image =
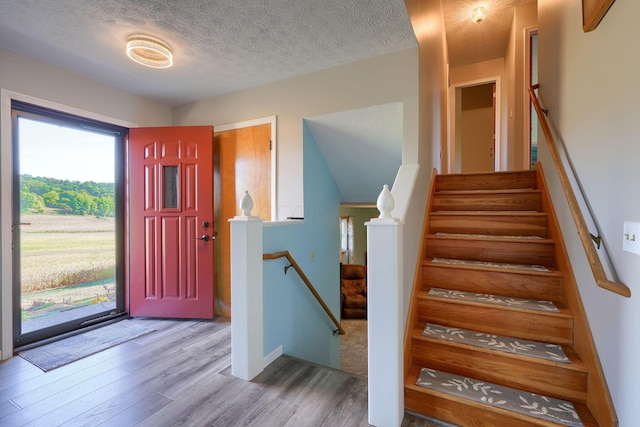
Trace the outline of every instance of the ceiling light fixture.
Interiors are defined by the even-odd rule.
[[[144,35],[134,35],[129,38],[126,45],[126,53],[132,60],[142,65],[154,68],[169,68],[173,63],[172,52],[168,45],[158,39]]]
[[[484,7],[480,6],[473,9],[472,14],[472,20],[476,23],[481,23],[486,17],[486,10]]]

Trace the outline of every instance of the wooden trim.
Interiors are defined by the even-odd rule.
[[[214,132],[216,133],[258,126],[266,124],[270,124],[271,154],[271,176],[270,180],[271,202],[271,217],[268,221],[278,221],[277,210],[277,176],[278,171],[277,166],[277,116],[274,115],[256,119],[222,125],[218,125],[214,126]],[[268,220],[264,218],[266,222]]]
[[[423,264],[426,254],[426,231],[429,226],[430,216],[436,185],[437,168],[433,168],[428,198],[424,216],[423,228],[421,233],[420,246],[416,268],[416,272],[414,276],[414,283],[408,312],[407,323],[405,327],[404,338],[404,377],[406,378],[411,367],[412,351],[411,347],[412,343],[412,334],[417,318],[418,300],[418,295],[423,283]]]
[[[599,24],[614,2],[616,0],[582,0],[583,18],[583,31],[588,32],[593,31]]]
[[[592,334],[590,330],[587,316],[582,302],[577,284],[562,235],[560,227],[545,179],[541,163],[539,161],[536,166],[536,173],[539,186],[542,190],[542,208],[549,216],[548,224],[550,237],[554,239],[557,269],[563,273],[564,278],[563,282],[564,298],[569,309],[574,315],[574,324],[573,347],[588,369],[587,396],[587,406],[593,415],[601,426],[618,426],[618,420]]]
[[[263,260],[272,260],[285,257],[290,263],[290,267],[294,268],[309,290],[330,318],[337,329],[336,330],[341,335],[345,334],[344,330],[329,308],[314,287],[295,260],[288,251],[279,252],[270,254],[263,254]],[[285,267],[285,275],[288,268],[289,267]]]
[[[502,125],[503,121],[500,113],[502,109],[502,78],[498,75],[474,80],[456,83],[449,87],[448,95],[450,106],[448,110],[448,126],[449,134],[447,142],[447,170],[449,174],[456,173],[456,161],[455,157],[456,147],[456,128],[455,124],[456,116],[456,90],[486,84],[495,84],[494,93],[494,107],[496,114],[494,114],[494,168],[493,172],[503,171],[507,169],[502,163],[504,153],[502,153],[501,142],[503,138],[502,131]]]
[[[578,234],[580,238],[593,273],[596,283],[601,287],[610,291],[626,297],[631,297],[631,290],[623,283],[612,281],[608,279],[602,265],[591,239],[589,230],[581,211],[577,200],[561,158],[555,141],[545,115],[538,99],[534,91],[538,85],[528,88],[531,99],[539,119],[539,122],[545,136],[547,142],[559,176],[560,181],[572,215],[577,227]]]

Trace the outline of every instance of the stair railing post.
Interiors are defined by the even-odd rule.
[[[243,214],[230,219],[231,257],[231,351],[232,375],[248,381],[254,378],[264,369],[263,290],[263,219],[251,215],[253,203],[249,194],[245,192],[239,204]]]
[[[370,424],[382,427],[396,427],[401,425],[404,413],[403,363],[402,342],[404,330],[403,320],[402,253],[402,235],[403,223],[391,216],[394,202],[386,184],[376,203],[381,215],[367,222],[367,289],[368,341],[368,420]]]

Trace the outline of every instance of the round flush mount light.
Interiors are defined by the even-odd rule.
[[[476,23],[481,23],[486,17],[486,10],[484,7],[480,6],[473,9],[472,14],[472,20]]]
[[[173,62],[172,53],[168,45],[160,40],[150,36],[142,35],[136,35],[129,37],[126,46],[126,52],[129,58],[142,65],[154,68],[167,68],[171,66]]]

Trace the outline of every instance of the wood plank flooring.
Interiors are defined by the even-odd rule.
[[[18,356],[0,364],[0,426],[177,426],[367,426],[367,380],[363,377],[301,361],[287,356],[280,357],[251,383],[231,376],[230,355],[230,323],[222,317],[212,321],[170,320],[138,318],[133,320],[157,330],[151,333],[46,373]],[[406,413],[402,426],[431,427],[446,425]]]

